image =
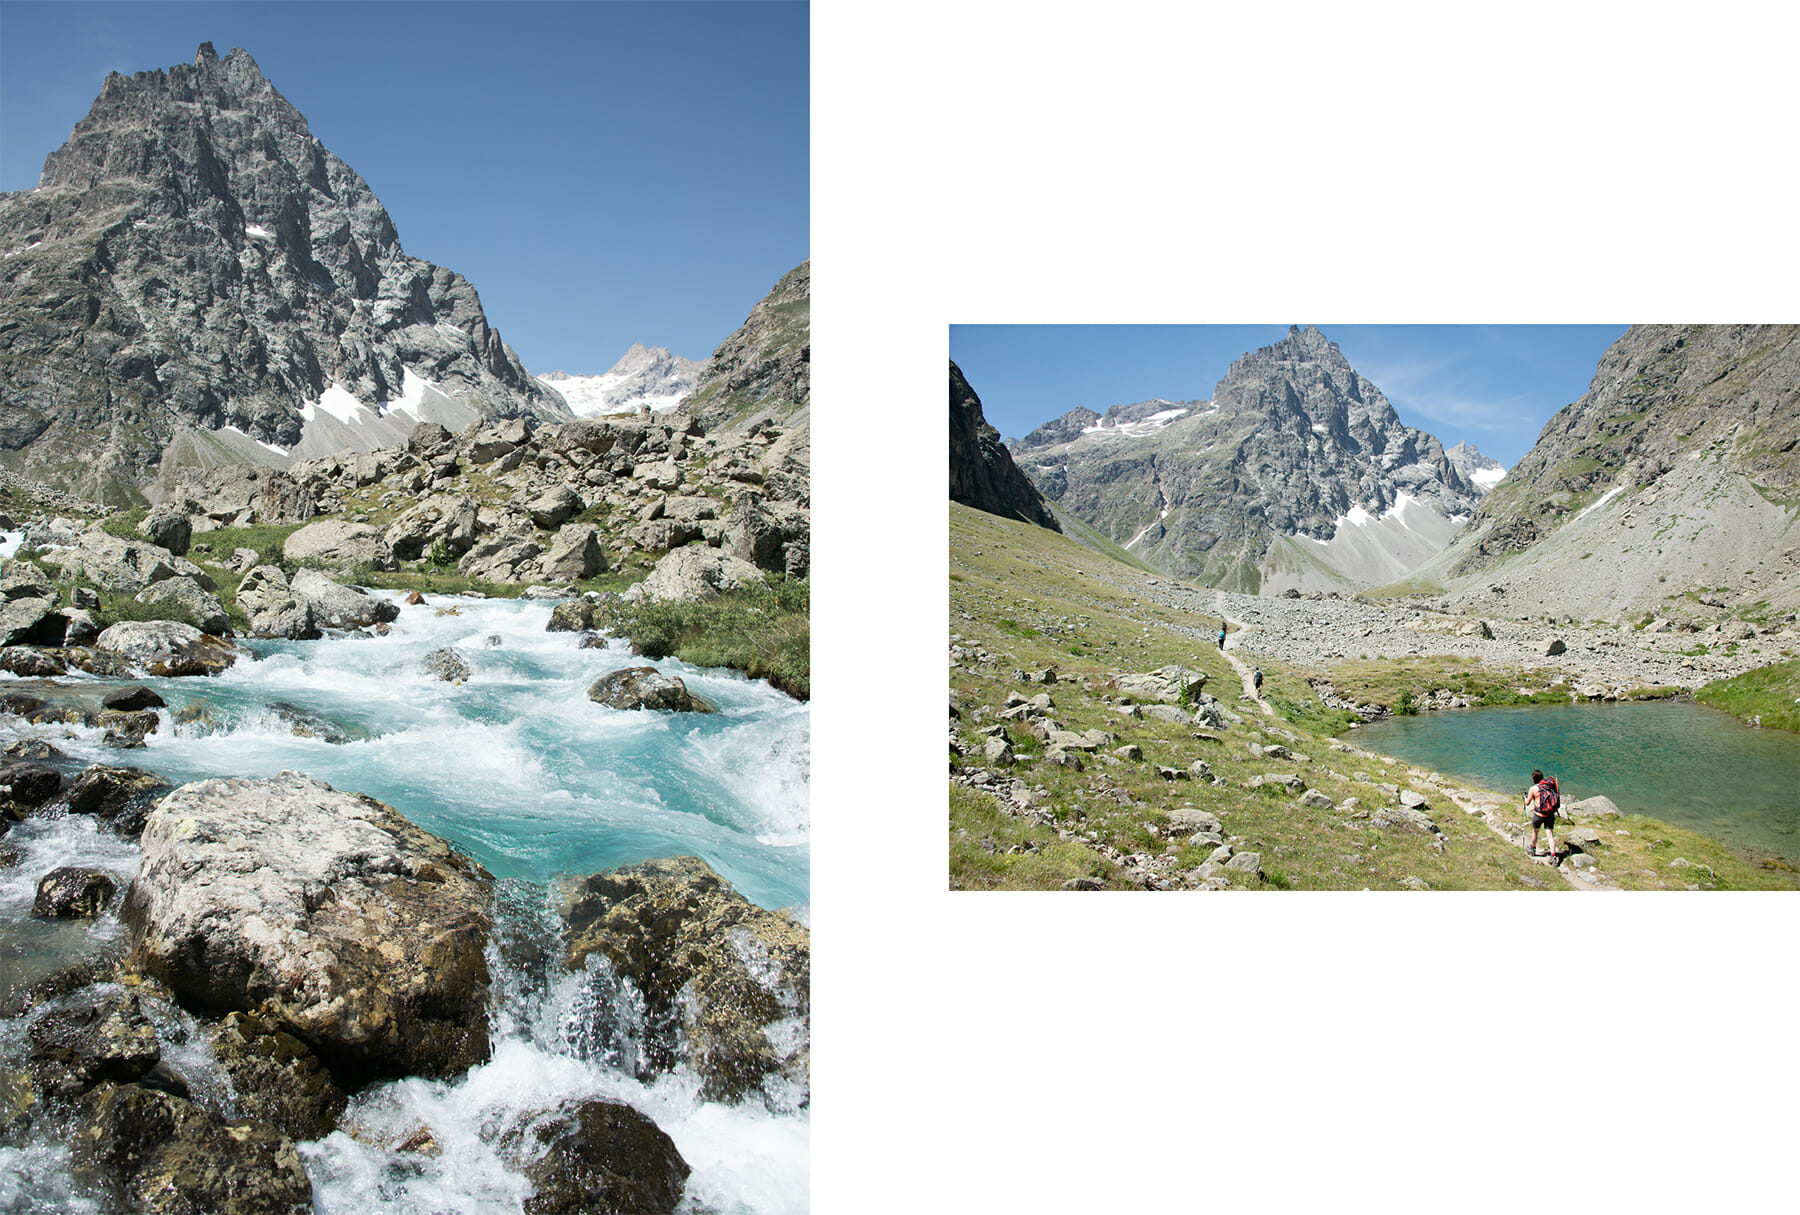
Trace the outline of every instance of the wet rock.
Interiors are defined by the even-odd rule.
[[[251,636],[290,639],[316,639],[322,634],[315,620],[311,601],[291,588],[285,573],[275,565],[260,565],[250,570],[241,581],[237,593],[239,608],[248,616],[248,631]]]
[[[615,671],[596,681],[588,690],[590,700],[616,709],[627,710],[643,709],[710,713],[715,710],[708,702],[691,694],[680,677],[664,675],[648,665]]]
[[[134,1084],[108,1084],[98,1089],[86,1100],[73,1138],[72,1155],[77,1177],[101,1188],[126,1209],[152,1215],[301,1215],[312,1210],[311,1183],[292,1141],[267,1124],[251,1121],[221,1122],[187,1099]]]
[[[70,783],[67,800],[70,812],[94,815],[122,834],[134,837],[141,833],[145,821],[159,796],[170,786],[154,773],[136,767],[118,767],[96,764],[84,770]]]
[[[265,1122],[298,1141],[314,1140],[332,1132],[344,1111],[347,1099],[322,1063],[300,1040],[282,1029],[274,1019],[253,1013],[232,1012],[221,1021],[211,1037],[215,1058],[229,1079],[240,1110],[247,1117]]]
[[[670,1212],[680,1203],[690,1169],[671,1139],[650,1118],[625,1104],[592,1098],[550,1120],[536,1124],[527,1135],[534,1158],[524,1166],[523,1173],[533,1183],[534,1193],[525,1201],[525,1215],[587,1215],[604,1212]]]
[[[0,669],[22,677],[35,678],[53,678],[65,673],[66,665],[54,650],[46,650],[30,646],[14,645],[0,649]]]
[[[367,739],[369,733],[362,728],[341,723],[303,706],[283,701],[275,701],[269,706],[279,719],[286,723],[295,737],[320,739],[334,746]]]
[[[399,606],[389,600],[375,597],[357,588],[339,584],[316,570],[302,569],[295,574],[290,583],[292,592],[307,599],[311,607],[314,624],[321,627],[339,629],[358,629],[398,619]]]
[[[165,707],[166,703],[160,695],[148,687],[138,685],[114,690],[102,696],[102,705],[107,709],[126,712]]]
[[[425,673],[441,680],[460,684],[468,679],[472,673],[469,663],[463,655],[453,647],[444,647],[428,653],[422,661],[422,667]]]
[[[591,876],[566,891],[563,913],[569,929],[568,963],[578,969],[596,951],[645,998],[647,1051],[652,1070],[665,1071],[685,1052],[709,1099],[737,1100],[757,1085],[782,1076],[804,1090],[807,1084],[807,1043],[810,1012],[810,947],[808,930],[785,915],[759,908],[738,894],[703,861],[693,856],[652,860]]]
[[[28,1062],[37,1089],[48,1098],[71,1099],[105,1081],[128,1082],[147,1074],[162,1057],[155,1030],[144,1014],[136,995],[122,988],[110,985],[81,989],[81,995],[67,997],[41,1012],[30,1026]]]
[[[112,710],[104,710],[97,717],[96,724],[105,730],[103,741],[106,746],[127,749],[143,747],[149,734],[156,732],[160,724],[158,716],[154,711],[120,712]]]
[[[66,759],[66,754],[46,740],[33,738],[18,740],[7,745],[0,753],[9,759],[32,760],[43,760]],[[40,707],[43,702],[39,701],[35,707]]]
[[[229,641],[204,634],[196,627],[181,622],[165,621],[127,621],[114,624],[101,633],[95,644],[96,666],[112,669],[106,658],[157,677],[212,675],[230,667],[237,657],[236,648]]]
[[[55,770],[42,763],[27,761],[8,763],[0,767],[0,797],[27,806],[40,806],[55,796],[61,789],[63,776]]]
[[[595,606],[592,600],[583,597],[563,601],[554,606],[545,631],[561,631],[584,632],[592,628]]]
[[[295,772],[271,778],[198,781],[174,790],[151,813],[141,836],[142,862],[123,909],[135,966],[167,983],[182,999],[224,1010],[260,1010],[307,1044],[339,1075],[353,1082],[385,1076],[454,1074],[487,1057],[489,977],[484,950],[492,931],[493,880],[484,870],[374,798],[343,792]]]
[[[39,918],[93,918],[98,916],[110,905],[117,888],[114,878],[102,870],[77,867],[64,867],[53,870],[44,876],[37,885],[32,914]]]

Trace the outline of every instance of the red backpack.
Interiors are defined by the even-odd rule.
[[[1548,776],[1537,786],[1540,797],[1539,814],[1547,814],[1556,813],[1560,808],[1560,795],[1555,776]]]

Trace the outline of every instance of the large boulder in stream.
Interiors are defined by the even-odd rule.
[[[248,1120],[225,1122],[183,1097],[133,1084],[104,1084],[86,1098],[72,1138],[71,1155],[76,1177],[105,1192],[116,1209],[159,1215],[303,1215],[312,1211],[312,1185],[292,1140],[267,1124]]]
[[[169,793],[150,814],[141,837],[142,861],[123,910],[135,966],[167,983],[182,999],[220,1010],[257,1011],[307,1045],[346,1083],[401,1075],[447,1076],[487,1057],[489,972],[484,952],[493,930],[493,879],[486,871],[375,798],[344,792],[297,772],[269,778],[204,780]]]
[[[290,583],[291,593],[305,598],[310,605],[313,622],[316,626],[340,629],[358,629],[395,620],[399,614],[399,607],[392,600],[377,598],[358,588],[339,584],[315,570],[303,569],[295,574]]]
[[[680,1203],[690,1168],[669,1136],[648,1117],[624,1103],[594,1098],[533,1126],[514,1154],[534,1158],[522,1162],[524,1175],[532,1181],[534,1193],[525,1201],[525,1215],[590,1215],[597,1212],[673,1212]]]
[[[322,632],[315,622],[311,601],[292,589],[284,572],[275,565],[258,565],[251,569],[240,582],[237,592],[238,604],[249,619],[249,636],[298,640],[318,638]]]
[[[568,926],[568,963],[579,970],[597,952],[615,977],[628,981],[644,999],[647,1061],[654,1072],[669,1069],[683,1054],[701,1078],[707,1099],[739,1100],[756,1086],[787,1080],[803,1098],[808,1084],[810,997],[810,943],[808,929],[784,914],[760,908],[742,897],[703,860],[688,856],[652,860],[593,875],[564,890],[563,914]]]
[[[600,678],[587,690],[590,700],[620,710],[653,710],[708,713],[716,711],[707,701],[692,694],[680,677],[666,675],[646,665],[618,670]]]
[[[110,626],[96,639],[94,650],[103,658],[109,657],[127,669],[138,670],[152,676],[166,677],[216,674],[232,665],[238,654],[231,641],[208,635],[192,625],[170,620],[150,621],[123,621]]]

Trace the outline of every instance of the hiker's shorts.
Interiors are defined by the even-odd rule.
[[[1532,817],[1531,824],[1534,828],[1553,828],[1557,812],[1551,811],[1545,813],[1537,814]]]

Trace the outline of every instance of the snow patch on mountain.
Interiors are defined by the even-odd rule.
[[[1472,445],[1464,441],[1446,450],[1445,455],[1471,485],[1482,495],[1489,492],[1505,478],[1507,470],[1499,461],[1485,455]]]
[[[643,408],[655,412],[670,411],[695,390],[700,363],[670,353],[667,347],[647,347],[637,342],[614,366],[601,375],[571,375],[560,370],[537,375],[536,379],[561,395],[573,413],[582,417],[635,412]]]

